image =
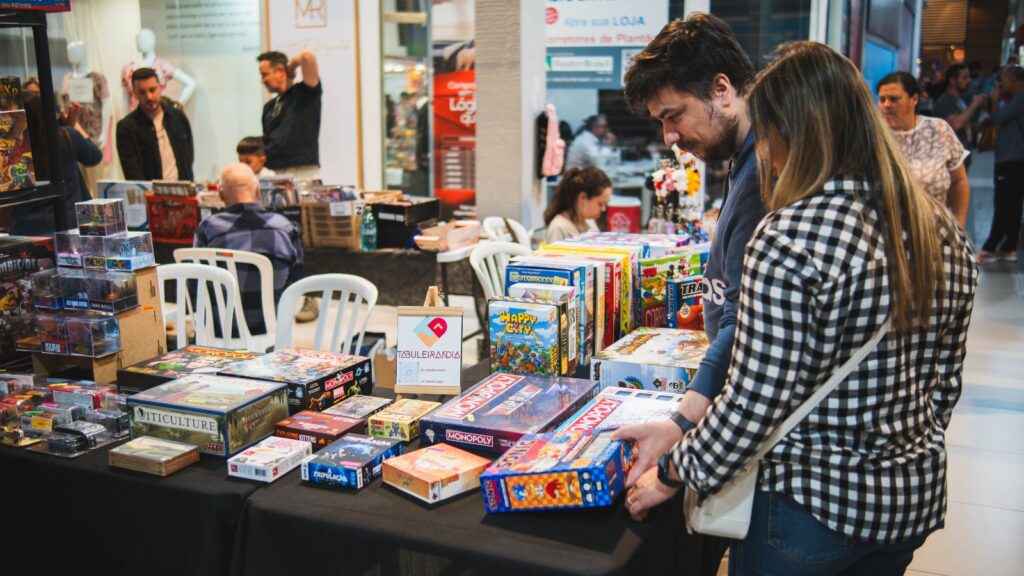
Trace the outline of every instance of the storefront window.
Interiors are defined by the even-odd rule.
[[[386,189],[400,189],[407,194],[425,196],[430,195],[430,135],[429,76],[428,72],[429,12],[425,0],[387,0],[382,3],[382,86],[384,117],[384,183]]]

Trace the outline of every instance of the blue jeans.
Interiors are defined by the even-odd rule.
[[[857,541],[829,529],[790,497],[779,493],[756,491],[750,528],[745,540],[735,542],[730,546],[729,576],[765,575],[798,576],[841,575],[846,576],[863,575],[879,576],[902,575],[910,563],[915,550],[924,543],[927,533],[896,544],[871,544]]]

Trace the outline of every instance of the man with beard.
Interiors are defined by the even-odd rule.
[[[140,68],[131,75],[132,90],[139,103],[136,109],[117,123],[116,137],[118,154],[125,178],[129,180],[192,180],[194,151],[193,139],[189,122],[185,114],[170,104],[162,101],[162,89],[158,81],[156,72],[150,68]]]
[[[665,145],[676,145],[706,161],[731,161],[724,198],[703,281],[702,294],[706,331],[711,344],[675,415],[670,420],[621,429],[616,436],[637,439],[640,455],[626,483],[631,487],[644,473],[657,473],[660,481],[675,488],[679,485],[666,476],[668,466],[659,461],[702,417],[725,384],[733,346],[744,248],[764,213],[754,150],[754,137],[744,93],[754,76],[754,68],[727,24],[713,16],[699,13],[668,23],[651,43],[635,57],[625,77],[625,99],[635,115],[648,114],[662,122]],[[700,573],[715,574],[728,543],[723,539],[703,536]]]

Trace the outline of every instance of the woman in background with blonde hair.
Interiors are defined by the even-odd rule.
[[[639,520],[682,485],[701,494],[715,493],[746,468],[774,430],[888,322],[892,328],[848,376],[762,458],[749,533],[730,547],[729,574],[902,574],[929,533],[943,525],[945,510],[945,432],[960,391],[965,344],[977,277],[970,244],[948,211],[918,188],[860,73],[847,59],[821,43],[799,42],[782,46],[750,88],[749,99],[767,213],[746,248],[735,343],[727,384],[702,421],[662,458],[662,466],[645,474],[627,493],[627,508]],[[616,437],[636,437],[638,431],[625,427]]]

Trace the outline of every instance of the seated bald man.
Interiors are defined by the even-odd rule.
[[[300,278],[304,256],[298,231],[286,217],[265,209],[259,201],[259,182],[249,165],[237,163],[226,166],[221,175],[218,190],[226,209],[201,222],[197,229],[194,241],[194,247],[208,247],[229,250],[243,250],[261,254],[270,259],[274,270],[273,286],[275,302],[278,302],[285,288]],[[238,266],[238,272],[241,297],[246,321],[252,335],[267,333],[262,311],[260,278],[257,271],[249,266]],[[316,319],[318,311],[318,302],[309,298],[295,318],[301,322]]]

